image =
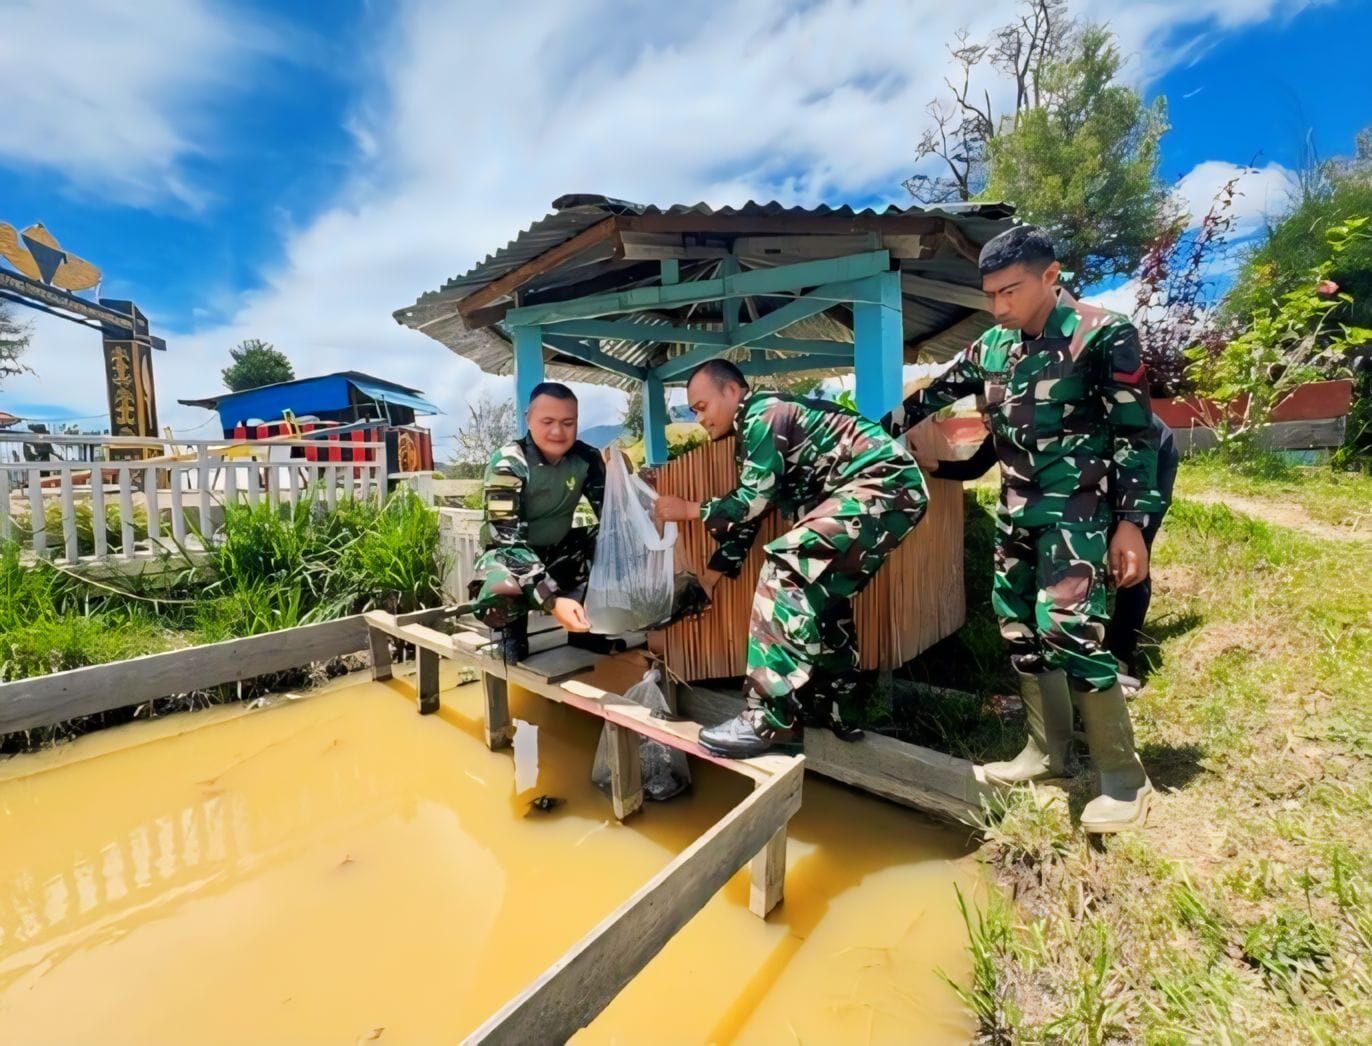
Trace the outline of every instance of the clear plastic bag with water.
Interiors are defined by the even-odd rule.
[[[629,470],[621,452],[614,451],[607,466],[605,496],[600,518],[594,559],[588,581],[585,608],[593,632],[610,636],[644,630],[671,617],[674,598],[674,548],[677,537],[676,523],[667,523],[660,533],[651,515],[657,493]]]
[[[690,769],[685,754],[655,741],[640,739],[641,774],[645,797],[658,801],[669,799],[687,789],[691,783]],[[624,697],[654,712],[670,715],[671,711],[660,687],[658,669],[652,669],[645,674],[640,682],[629,688]],[[611,776],[608,760],[608,724],[599,741],[592,769],[592,783],[608,794]]]

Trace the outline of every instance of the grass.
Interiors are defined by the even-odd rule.
[[[976,975],[966,992],[986,1042],[1370,1041],[1372,1031],[1372,700],[1372,542],[1331,538],[1258,519],[1268,509],[1281,520],[1296,503],[1328,525],[1346,525],[1372,498],[1367,478],[1273,471],[1227,473],[1205,459],[1183,464],[1178,498],[1155,551],[1155,591],[1146,689],[1132,705],[1139,746],[1158,792],[1147,831],[1091,842],[1074,829],[1071,816],[1088,797],[1086,774],[1079,775],[1065,799],[1050,801],[1026,791],[1014,794],[988,823],[981,858],[1013,904],[1007,912],[969,911],[967,921]],[[1237,493],[1255,515],[1194,496]],[[960,670],[972,681],[997,682],[975,665]],[[973,612],[980,621],[987,613],[984,589]]]
[[[382,507],[346,502],[332,513],[310,503],[276,509],[266,504],[231,507],[225,522],[225,539],[213,548],[209,578],[189,572],[168,589],[140,590],[135,579],[123,581],[124,593],[90,585],[46,563],[25,565],[15,544],[0,545],[0,682],[327,620],[377,607],[401,613],[438,602],[441,566],[437,560],[437,516],[411,495],[396,495]],[[0,752],[19,750],[130,718],[126,709],[49,730],[0,737]],[[255,694],[259,688],[252,686],[189,696],[165,704],[169,708]],[[261,685],[298,685],[298,681],[274,678]]]
[[[1217,452],[1190,458],[1178,476],[1177,497],[1190,498],[1230,495],[1280,500],[1282,504],[1300,509],[1315,521],[1333,526],[1355,528],[1372,532],[1372,473],[1296,466],[1273,454],[1257,454],[1246,460],[1234,461]]]

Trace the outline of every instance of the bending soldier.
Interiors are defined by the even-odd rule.
[[[571,634],[586,632],[590,626],[583,607],[573,595],[587,580],[595,546],[596,527],[573,527],[574,512],[583,494],[599,518],[604,499],[605,465],[598,451],[577,439],[578,404],[574,393],[563,384],[547,382],[535,386],[528,405],[528,433],[502,447],[492,456],[483,483],[484,518],[481,536],[483,552],[475,564],[475,577],[469,587],[469,610],[487,625],[502,632],[502,647],[506,661],[523,661],[528,655],[528,612],[538,608],[550,614]]]
[[[873,423],[835,404],[750,389],[741,371],[726,360],[712,360],[695,370],[687,386],[689,402],[712,441],[737,434],[738,488],[703,504],[665,495],[658,498],[655,511],[660,522],[701,519],[720,544],[700,581],[711,594],[721,575],[737,575],[757,535],[764,514],[774,507],[797,519],[795,528],[769,543],[753,601],[748,637],[744,712],[734,720],[700,731],[700,743],[715,753],[740,758],[756,755],[788,739],[801,720],[823,717],[841,737],[847,730],[843,710],[856,693],[858,656],[851,601],[923,515],[927,501],[919,468],[907,452]]]
[[[1144,822],[1151,786],[1135,751],[1132,727],[1114,656],[1105,646],[1107,565],[1120,589],[1138,584],[1149,573],[1143,530],[1163,508],[1157,481],[1157,443],[1136,330],[1124,317],[1076,301],[1056,284],[1061,271],[1050,239],[1037,228],[1021,226],[995,237],[983,247],[978,264],[998,323],[958,356],[949,369],[882,421],[892,436],[903,433],[927,415],[968,395],[982,396],[1002,474],[992,599],[1021,684],[1030,739],[1016,759],[984,767],[989,779],[1008,784],[1061,776],[1072,733],[1074,702],[1081,715],[1096,775],[1098,795],[1083,810],[1082,825],[1087,832],[1111,832]]]

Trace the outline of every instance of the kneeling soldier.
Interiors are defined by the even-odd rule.
[[[535,386],[528,405],[528,434],[505,445],[493,455],[484,478],[484,519],[481,537],[483,552],[476,562],[468,607],[484,624],[501,631],[504,659],[519,662],[528,656],[528,612],[538,608],[550,614],[570,633],[585,633],[590,627],[583,605],[571,595],[587,580],[595,547],[596,527],[573,527],[574,512],[584,494],[598,518],[604,505],[605,465],[598,451],[577,439],[578,405],[574,393],[563,384],[547,382]]]

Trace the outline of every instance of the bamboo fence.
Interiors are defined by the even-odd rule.
[[[960,483],[930,479],[928,512],[853,604],[863,669],[897,668],[961,626],[966,616],[963,576],[963,503]],[[773,512],[764,522],[758,538],[738,578],[720,580],[712,608],[702,617],[677,623],[650,636],[650,648],[663,655],[670,670],[686,681],[727,678],[743,675],[752,596],[763,561],[763,545],[788,530],[791,523]],[[696,499],[717,496],[731,490],[737,482],[733,437],[690,451],[658,470],[658,492]],[[677,567],[700,571],[717,545],[700,524],[681,525],[676,554]]]

